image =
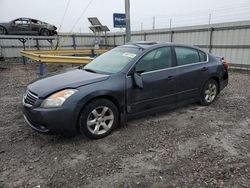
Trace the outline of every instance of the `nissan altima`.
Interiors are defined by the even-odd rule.
[[[115,48],[99,56],[87,65],[68,71],[58,74],[45,77],[35,81],[29,84],[23,98],[23,110],[24,118],[29,126],[33,129],[41,133],[53,134],[57,133],[67,135],[85,134],[88,138],[102,138],[108,135],[120,124],[124,122],[131,117],[137,117],[143,115],[171,109],[189,103],[198,102],[202,105],[208,106],[215,101],[217,96],[228,84],[228,65],[222,62],[222,60],[196,47],[172,43],[142,42],[135,42],[120,46]]]

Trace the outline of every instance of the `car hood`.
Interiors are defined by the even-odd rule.
[[[4,25],[9,25],[11,23],[5,22],[4,22],[0,23],[0,25],[6,26]]]
[[[47,97],[49,95],[54,92],[64,89],[69,88],[75,88],[86,85],[98,82],[103,81],[109,78],[109,75],[100,74],[88,72],[82,69],[75,69],[77,70],[72,70],[68,71],[58,74],[50,75],[48,76],[34,81],[28,85],[28,90],[38,95],[38,97],[43,98]]]

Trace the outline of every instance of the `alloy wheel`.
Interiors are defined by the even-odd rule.
[[[209,82],[208,87],[205,91],[205,99],[207,103],[209,103],[213,102],[217,94],[217,87],[214,83],[210,83]]]
[[[95,135],[99,135],[104,134],[109,131],[113,124],[114,120],[114,114],[112,110],[106,106],[100,106],[91,111],[87,119],[87,127],[90,132]]]
[[[6,32],[5,28],[1,27],[0,28],[0,35],[5,35],[6,33]]]
[[[49,30],[46,29],[42,29],[41,34],[43,36],[49,36],[50,34]]]

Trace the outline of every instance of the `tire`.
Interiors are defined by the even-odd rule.
[[[44,28],[40,30],[40,35],[43,36],[51,36],[51,32],[47,29]]]
[[[110,101],[106,99],[97,99],[93,101],[92,101],[88,104],[86,106],[81,113],[79,121],[80,132],[82,133],[89,138],[94,139],[99,139],[105,137],[111,133],[118,124],[119,115],[117,107]]]
[[[1,26],[0,27],[0,35],[7,35],[7,31],[6,28],[5,28]]]
[[[206,106],[207,106],[213,103],[215,100],[218,94],[218,85],[217,81],[213,79],[209,79],[204,85],[201,93],[201,97],[200,101],[201,105]]]

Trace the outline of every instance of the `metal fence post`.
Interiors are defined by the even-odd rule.
[[[125,45],[126,43],[126,34],[123,35],[124,43]]]
[[[25,43],[26,43],[26,39],[22,38],[19,38],[21,39],[17,39],[21,42],[22,42],[23,46],[23,50],[27,49],[26,48]],[[26,59],[23,55],[22,57],[23,63],[24,66],[26,63]]]
[[[44,74],[44,64],[42,63],[39,64],[40,76],[43,76]]]
[[[91,57],[94,57],[92,58],[96,57],[95,50],[96,49],[91,49]]]
[[[4,60],[4,58],[1,45],[0,43],[0,61],[3,60]]]
[[[213,33],[214,29],[212,26],[210,29],[209,45],[209,51],[211,54],[212,50],[212,38],[213,40],[212,36],[213,38]]]
[[[107,45],[108,45],[107,36],[107,32],[105,30],[105,47],[108,48]]]
[[[35,39],[36,43],[36,46],[39,51],[40,49],[39,43],[38,39]]]
[[[74,33],[72,36],[73,44],[73,48],[76,49],[76,41]]]
[[[147,35],[145,31],[144,36],[144,41],[148,40],[147,39],[146,35]]]
[[[114,48],[116,46],[116,42],[115,38],[116,36],[115,35],[113,36]]]
[[[174,31],[170,31],[170,42],[173,42],[173,39]]]

